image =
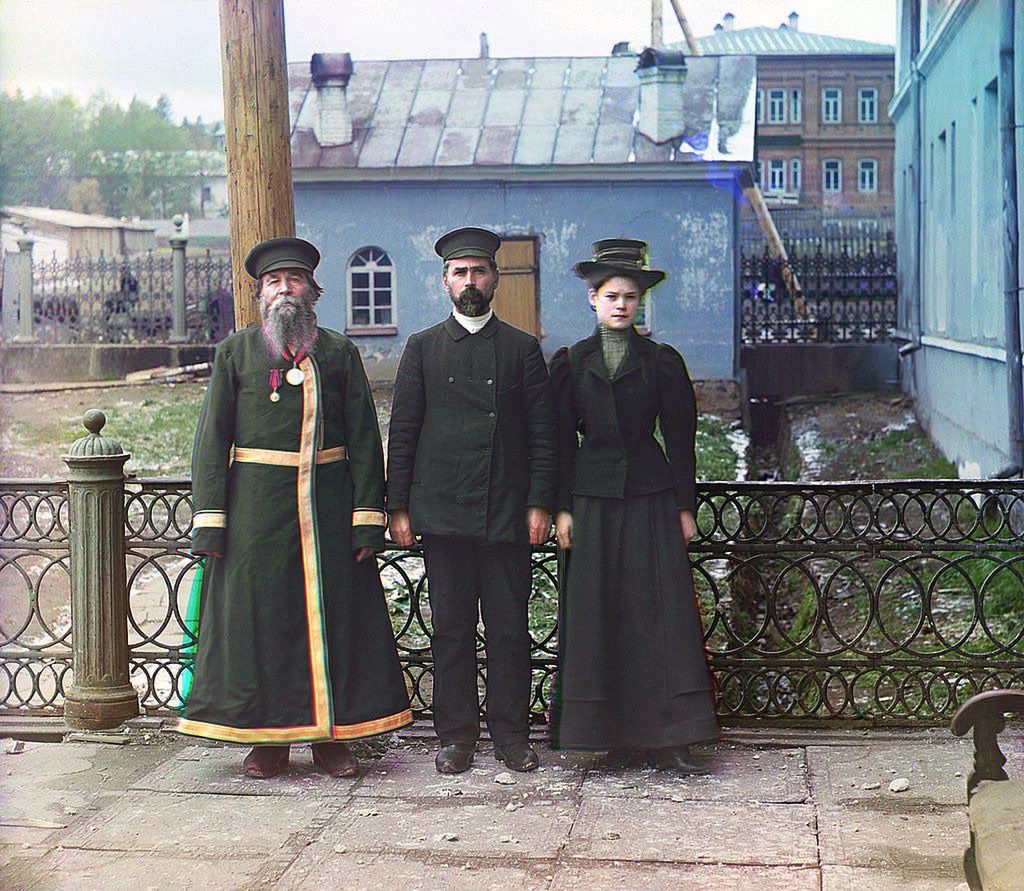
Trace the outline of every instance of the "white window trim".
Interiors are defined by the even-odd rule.
[[[832,159],[822,159],[822,193],[835,194],[843,192],[843,167],[841,159],[830,158]],[[827,164],[837,164],[838,183],[837,188],[831,189],[827,187]]]
[[[836,87],[823,87],[821,93],[821,118],[822,124],[841,124],[843,119],[842,100],[842,88]],[[826,109],[827,105],[826,94],[833,91],[837,93],[836,104],[837,117],[829,120],[826,116]]]
[[[786,164],[784,159],[769,159],[768,164],[768,183],[766,191],[774,194],[786,192]],[[781,169],[781,180],[778,186],[772,184],[773,173]]]
[[[759,89],[755,92],[757,97],[756,104],[756,122],[760,124],[765,123],[765,115],[766,111],[765,106],[765,93],[764,89]]]
[[[791,89],[789,98],[790,104],[789,108],[790,116],[790,122],[794,124],[801,123],[802,119],[802,89]]]
[[[768,101],[767,122],[771,124],[785,124],[787,120],[787,98],[785,89],[778,88],[768,89],[766,94]],[[778,98],[778,102],[781,113],[778,117],[773,117],[772,112],[775,101],[773,94]]]
[[[346,331],[355,332],[397,328],[397,269],[391,257],[391,252],[377,245],[363,245],[351,254],[346,265]],[[374,301],[372,276],[370,286],[370,323],[355,323],[353,317],[353,288],[352,277],[354,272],[363,271],[372,271],[388,269],[391,275],[390,296],[391,322],[378,324],[374,319],[376,305]],[[353,260],[361,253],[369,249],[379,250],[392,261],[390,266],[352,266]]]
[[[757,185],[763,192],[765,189],[765,162],[762,160],[757,160]]]
[[[858,88],[858,123],[878,123],[879,113],[879,92],[877,88]],[[872,104],[873,110],[873,116],[870,118],[866,118],[863,113],[864,109],[863,102],[863,94],[869,92],[873,94],[873,100]]]
[[[878,189],[878,163],[877,159],[870,158],[858,159],[858,191],[862,193],[877,193]],[[873,171],[872,176],[872,187],[867,189],[863,188],[862,177],[862,164],[870,163]]]
[[[802,163],[800,158],[795,158],[790,160],[790,191],[795,194],[800,194],[802,187]]]

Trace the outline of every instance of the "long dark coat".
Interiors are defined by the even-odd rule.
[[[483,542],[523,542],[527,537],[525,514],[527,507],[553,508],[556,480],[554,415],[547,370],[536,338],[499,320],[495,315],[473,336],[450,315],[445,321],[408,338],[395,381],[388,447],[388,511],[407,510],[415,533],[470,539]]]
[[[223,558],[209,558],[203,583],[194,683],[177,730],[191,735],[252,744],[358,738],[396,729],[413,720],[375,559],[354,562],[353,548],[383,547],[384,511],[383,455],[374,405],[357,348],[341,334],[321,328],[312,354],[300,362],[305,379],[298,387],[282,381],[290,363],[269,356],[261,328],[253,325],[219,344],[198,427],[193,455],[193,551],[223,553]],[[278,401],[271,401],[270,375],[273,368],[282,374]]]
[[[558,507],[574,513],[573,544],[560,614],[559,665],[552,718],[552,741],[559,748],[600,750],[614,748],[651,749],[682,745],[716,738],[717,727],[692,578],[677,512],[695,509],[695,398],[684,361],[673,348],[645,340],[633,331],[630,336],[627,355],[614,378],[606,370],[599,333],[555,355],[550,366],[558,416],[560,473]],[[665,451],[653,435],[659,423]]]

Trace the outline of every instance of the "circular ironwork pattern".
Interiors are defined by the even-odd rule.
[[[699,485],[698,534],[689,549],[709,660],[718,682],[718,711],[729,720],[864,719],[891,724],[945,721],[968,695],[998,686],[1024,686],[1024,492],[1019,481],[914,481],[869,483],[706,483]],[[0,700],[4,708],[58,710],[69,670],[69,621],[59,610],[68,585],[66,485],[0,483],[4,522],[0,543],[0,581],[11,589],[0,622],[3,634]],[[185,610],[197,561],[188,552],[191,516],[189,483],[183,480],[130,481],[125,497],[132,678],[148,710],[171,711],[179,706],[183,647],[193,640],[184,627]],[[421,550],[390,547],[377,557],[397,644],[415,712],[429,716],[433,678],[429,600]],[[556,669],[558,593],[561,575],[557,550],[551,542],[533,550],[533,590],[529,606],[533,652],[533,719],[544,720]],[[478,637],[480,692],[483,697],[486,662],[482,637]]]

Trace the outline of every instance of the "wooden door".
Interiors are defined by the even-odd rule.
[[[500,273],[499,283],[493,302],[495,311],[502,320],[539,338],[540,333],[538,282],[537,243],[534,237],[511,236],[504,238],[496,257]]]

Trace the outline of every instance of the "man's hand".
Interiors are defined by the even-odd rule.
[[[401,547],[411,547],[414,543],[414,537],[408,511],[395,511],[390,514],[389,521],[389,533],[392,540]]]
[[[697,526],[694,515],[690,510],[679,511],[679,519],[684,546],[688,546],[690,542],[697,532]]]
[[[556,538],[559,546],[564,549],[570,549],[572,546],[573,524],[573,519],[572,514],[568,511],[559,511],[556,515],[555,523],[556,533]]]
[[[550,531],[551,523],[551,513],[541,508],[532,507],[527,510],[527,524],[529,531],[530,545],[536,545],[543,544],[547,539]]]
[[[373,554],[375,550],[371,547],[360,547],[355,550],[354,555],[355,562],[361,562]]]

